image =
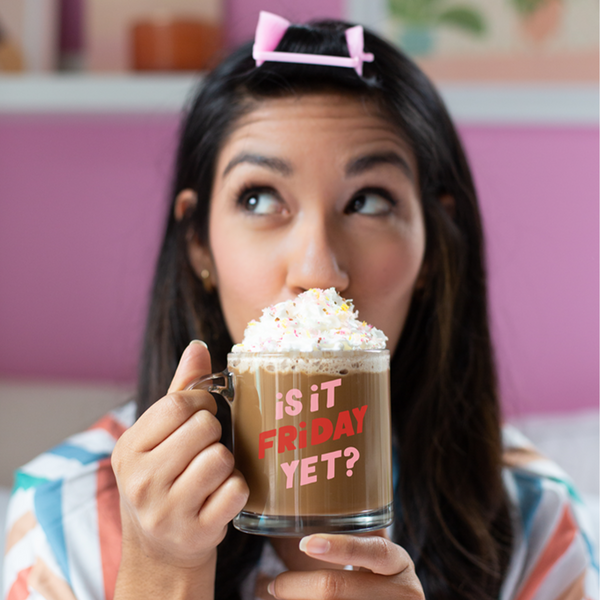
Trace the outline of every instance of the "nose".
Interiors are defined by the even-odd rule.
[[[350,280],[346,265],[340,263],[343,251],[343,243],[336,234],[334,226],[323,219],[312,217],[298,223],[288,235],[287,275],[286,282],[288,288],[296,295],[310,288],[320,288],[325,289],[333,287],[341,294],[349,287]]]

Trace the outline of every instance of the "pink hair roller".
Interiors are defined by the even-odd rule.
[[[280,52],[274,51],[291,23],[282,17],[261,10],[259,16],[253,49],[253,57],[256,62],[256,66],[261,66],[265,61],[334,66],[352,68],[362,77],[363,62],[371,62],[375,59],[373,53],[364,53],[364,34],[362,26],[357,26],[347,29],[345,33],[350,58],[326,55]]]

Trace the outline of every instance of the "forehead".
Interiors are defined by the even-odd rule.
[[[395,124],[387,118],[373,101],[357,99],[344,95],[323,93],[268,99],[252,102],[249,109],[233,126],[221,149],[220,163],[229,155],[250,144],[272,145],[274,151],[283,146],[294,147],[298,149],[312,145],[326,144],[331,148],[344,153],[351,152],[355,144],[371,144],[388,145],[401,149],[414,164],[411,148],[405,137]]]

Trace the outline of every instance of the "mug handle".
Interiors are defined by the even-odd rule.
[[[186,387],[186,391],[197,389],[201,389],[212,393],[216,393],[220,395],[230,404],[233,402],[234,396],[234,388],[233,373],[232,373],[226,369],[224,371],[211,374],[202,377],[196,380]],[[224,385],[221,385],[215,382],[219,380],[224,380]]]

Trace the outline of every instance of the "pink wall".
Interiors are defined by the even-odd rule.
[[[597,128],[505,128],[465,127],[460,130],[471,162],[480,196],[487,235],[490,295],[494,334],[505,406],[508,412],[555,411],[598,406],[599,382],[599,342],[598,147],[599,137]]]
[[[177,125],[176,117],[75,117],[2,115],[0,125],[0,376],[115,381],[131,381],[134,377],[149,283],[159,238]],[[477,180],[488,235],[492,307],[505,405],[510,412],[556,411],[598,406],[598,219],[598,132],[596,128],[524,128],[462,127],[462,132]]]
[[[227,42],[230,47],[234,47],[253,38],[256,26],[259,11],[263,10],[280,15],[295,23],[301,23],[312,19],[323,18],[339,18],[343,16],[343,0],[225,0],[225,29],[227,33]]]
[[[16,117],[0,116],[0,297],[0,371],[1,375],[129,381],[134,377],[148,288],[162,223],[163,205],[175,145],[176,117]]]

